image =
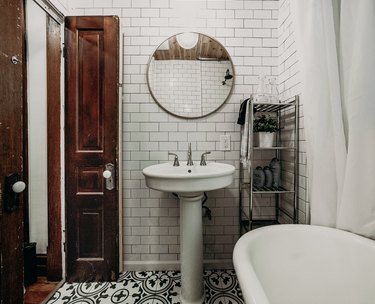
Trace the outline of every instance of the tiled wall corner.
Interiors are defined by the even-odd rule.
[[[279,85],[279,92],[282,100],[286,100],[301,93],[301,84],[298,61],[298,52],[295,37],[295,31],[293,27],[293,18],[289,0],[280,0],[278,27],[279,27],[278,45],[279,57],[279,73],[278,77]],[[298,132],[299,140],[299,167],[298,186],[299,184],[298,203],[299,207],[298,220],[301,223],[307,223],[309,216],[309,207],[307,193],[308,178],[307,173],[306,141],[305,136],[303,106],[303,100],[300,99],[299,112],[299,128]],[[287,197],[282,201],[283,207],[287,210],[292,210],[293,197]],[[284,167],[290,167],[291,160],[287,155],[282,160]],[[281,217],[280,221],[284,223],[291,222],[287,217]]]

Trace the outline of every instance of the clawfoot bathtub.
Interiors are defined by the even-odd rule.
[[[375,241],[347,232],[336,229],[324,227],[303,225],[276,225],[257,229],[246,234],[241,237],[234,248],[233,261],[245,302],[249,304],[375,304]]]

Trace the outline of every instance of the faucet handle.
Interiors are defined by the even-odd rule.
[[[209,151],[207,152],[202,153],[201,157],[200,166],[206,166],[206,156],[207,154],[211,154],[211,152]]]
[[[174,157],[174,161],[173,166],[179,166],[179,164],[178,155],[174,153],[170,152],[168,152],[168,156],[173,155]]]

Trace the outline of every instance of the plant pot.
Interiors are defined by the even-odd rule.
[[[266,148],[268,148],[273,147],[274,137],[274,133],[268,132],[258,132],[259,140],[259,147]]]

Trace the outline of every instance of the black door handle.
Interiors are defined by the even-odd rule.
[[[26,184],[22,181],[20,179],[20,175],[16,173],[14,173],[5,177],[4,190],[4,208],[5,212],[12,212],[17,209],[18,209],[19,205],[19,193],[23,192],[26,188]]]

